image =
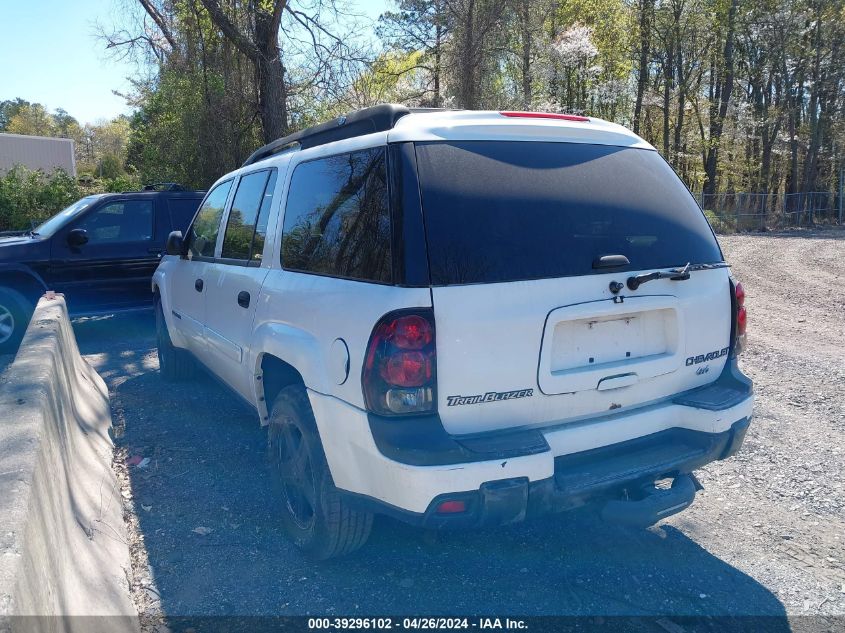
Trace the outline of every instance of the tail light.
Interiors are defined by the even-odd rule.
[[[374,326],[367,349],[362,376],[362,386],[366,406],[371,412],[382,415],[396,415],[432,412],[436,405],[436,358],[435,335],[433,312],[429,309],[416,309],[393,312],[386,315]]]
[[[733,303],[735,312],[734,317],[734,343],[733,347],[734,355],[737,356],[744,350],[746,340],[747,318],[747,311],[744,304],[746,296],[744,289],[741,283],[732,283],[734,298]]]

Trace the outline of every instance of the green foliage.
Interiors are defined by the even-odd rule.
[[[33,171],[17,165],[0,179],[0,231],[13,230],[26,230],[48,218],[84,195],[82,190],[74,179],[60,169],[49,176],[40,171]]]
[[[105,154],[100,160],[97,166],[97,173],[101,178],[108,179],[114,179],[122,175],[123,171],[123,167],[122,162],[119,157],[112,154]]]
[[[234,99],[234,95],[227,91],[223,75],[209,68],[205,73],[173,68],[163,69],[155,85],[139,87],[140,108],[131,119],[127,157],[127,165],[137,170],[144,182],[178,182],[192,188],[206,188],[224,173],[239,166],[260,142],[260,131],[257,119],[248,116],[244,103]]]
[[[76,180],[63,171],[58,170],[49,175],[40,170],[34,171],[21,166],[16,166],[0,178],[0,231],[28,230],[82,197],[96,193],[134,191],[140,190],[141,183],[137,175],[121,173],[112,178],[98,179],[89,177]]]

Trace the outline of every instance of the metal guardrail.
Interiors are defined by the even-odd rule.
[[[696,194],[698,201],[714,228],[718,232],[805,227],[820,225],[843,224],[843,196],[832,192],[805,192],[784,194],[736,192],[738,193]]]

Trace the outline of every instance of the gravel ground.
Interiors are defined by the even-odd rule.
[[[452,613],[681,616],[688,615],[845,615],[845,527],[842,453],[845,447],[844,297],[837,284],[845,274],[845,231],[819,233],[767,234],[722,237],[721,242],[735,275],[746,287],[750,317],[749,344],[742,366],[756,380],[757,404],[751,430],[740,455],[699,471],[704,487],[691,509],[646,532],[595,524],[578,513],[494,530],[452,533],[440,537],[382,518],[362,552],[341,561],[316,564],[303,559],[283,536],[264,467],[264,434],[253,415],[208,377],[173,387],[158,376],[151,316],[76,322],[80,347],[110,385],[118,446],[115,464],[125,483],[126,517],[135,535],[133,577],[136,601],[149,629],[164,616],[300,614],[347,615]],[[823,628],[839,628],[843,619],[813,618]],[[149,457],[147,467],[125,466],[127,457]]]

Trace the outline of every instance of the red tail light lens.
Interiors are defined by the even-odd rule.
[[[409,311],[401,311],[388,314],[377,323],[370,338],[362,374],[362,387],[367,408],[374,413],[385,415],[413,414],[433,411],[436,405],[436,363],[435,336],[433,312],[428,308]]]
[[[733,284],[735,311],[735,328],[734,355],[739,355],[745,347],[747,324],[747,310],[745,306],[745,301],[746,295],[742,284],[737,282]]]
[[[426,383],[431,374],[428,358],[420,352],[400,352],[388,356],[380,368],[381,377],[389,384],[404,387],[414,387],[421,386]]]
[[[425,319],[418,315],[408,315],[410,316],[401,317],[394,322],[394,342],[396,346],[402,349],[417,350],[421,349],[431,343],[433,336],[433,331],[430,323]]]

